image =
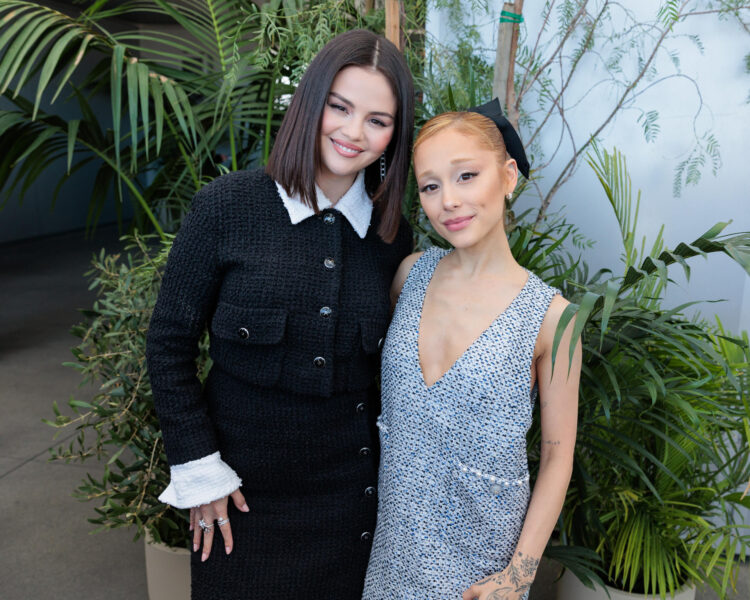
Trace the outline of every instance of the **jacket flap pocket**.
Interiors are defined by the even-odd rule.
[[[384,325],[381,321],[372,319],[362,319],[360,323],[362,343],[363,350],[367,353],[374,353],[379,351],[384,343],[385,329]]]
[[[276,344],[282,340],[286,326],[287,316],[287,310],[279,308],[242,308],[222,302],[218,305],[211,324],[211,330],[215,335],[241,343],[256,344]]]

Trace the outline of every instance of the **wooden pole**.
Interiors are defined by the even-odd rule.
[[[520,26],[518,23],[514,23],[512,29],[511,44],[508,65],[508,76],[506,88],[506,103],[507,117],[516,130],[519,131],[519,112],[516,105],[516,98],[514,80],[515,64]],[[514,5],[514,14],[522,15],[524,0],[515,0]]]
[[[401,51],[401,36],[400,32],[401,28],[400,24],[401,12],[400,0],[385,0],[386,24],[386,38],[394,44]]]
[[[516,99],[514,85],[514,70],[519,31],[519,23],[501,19],[498,25],[498,35],[495,68],[493,82],[493,97],[498,97],[504,105],[509,120],[517,130],[519,114],[516,105]],[[516,0],[512,2],[504,2],[502,11],[522,15],[524,0]]]
[[[510,51],[512,39],[513,24],[499,19],[498,24],[496,55],[492,92],[493,98],[498,97],[503,104],[505,102],[509,62]],[[513,11],[515,7],[513,3],[505,2],[502,7],[503,11]]]

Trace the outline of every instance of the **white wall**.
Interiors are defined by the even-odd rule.
[[[694,78],[700,87],[704,105],[696,123],[699,130],[711,129],[720,143],[723,164],[715,178],[707,169],[699,185],[684,189],[681,199],[673,197],[672,184],[675,167],[690,149],[693,138],[693,120],[699,105],[698,96],[688,81],[677,78],[660,83],[638,99],[637,108],[659,111],[661,131],[655,142],[647,143],[637,122],[638,112],[633,109],[622,113],[602,134],[604,148],[616,146],[626,155],[634,187],[642,189],[640,232],[652,239],[661,225],[665,223],[665,240],[668,248],[681,241],[692,241],[718,221],[733,221],[727,232],[750,231],[749,193],[750,107],[745,101],[750,91],[750,76],[744,73],[743,58],[750,50],[750,37],[736,24],[710,16],[693,18],[679,27],[681,32],[699,34],[705,48],[703,56],[687,38],[670,45],[680,51],[682,72]],[[707,318],[716,312],[730,331],[750,329],[750,284],[747,274],[724,255],[692,260],[693,275],[687,286],[678,266],[669,271],[679,285],[673,286],[667,297],[669,305],[692,300],[727,299],[721,304],[705,304],[699,309]],[[614,266],[621,251],[617,225],[609,206],[588,166],[584,164],[554,198],[552,208],[566,207],[566,214],[596,246],[584,256],[591,267]],[[592,133],[606,106],[613,106],[613,90],[601,85],[577,108],[567,114],[578,142]],[[495,14],[487,16],[474,12],[475,21],[483,25],[484,46],[492,50],[496,44],[497,22],[502,2],[491,2]],[[591,60],[582,66],[590,76],[571,88],[571,97],[576,97],[601,78],[603,70]],[[539,28],[542,0],[526,0],[524,10],[526,28],[535,35]],[[429,16],[428,33],[446,42],[451,36],[444,16],[433,10]],[[550,122],[542,143],[549,155],[559,136],[559,123]],[[649,0],[630,0],[628,8],[645,15],[653,13],[655,3]],[[657,63],[663,75],[675,71],[667,57]],[[548,173],[558,172],[563,164],[558,160],[551,164]],[[525,206],[538,205],[538,198],[527,197]],[[551,177],[540,182],[543,190],[552,184]]]

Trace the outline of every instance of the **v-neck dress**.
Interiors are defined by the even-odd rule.
[[[378,420],[381,444],[377,525],[365,585],[363,600],[457,600],[469,585],[506,567],[515,551],[530,497],[526,442],[537,392],[531,388],[530,372],[537,335],[552,298],[559,292],[530,272],[526,284],[510,304],[432,386],[425,385],[418,352],[419,327],[425,294],[438,262],[450,251],[433,247],[426,251],[413,266],[404,285],[385,342],[382,355],[382,412]]]

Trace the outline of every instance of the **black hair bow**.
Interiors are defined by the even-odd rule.
[[[491,119],[497,126],[503,138],[508,153],[516,162],[521,173],[528,179],[530,166],[524,149],[520,139],[516,131],[508,120],[503,114],[499,99],[496,98],[491,101],[480,106],[470,108],[468,112],[475,112]]]

